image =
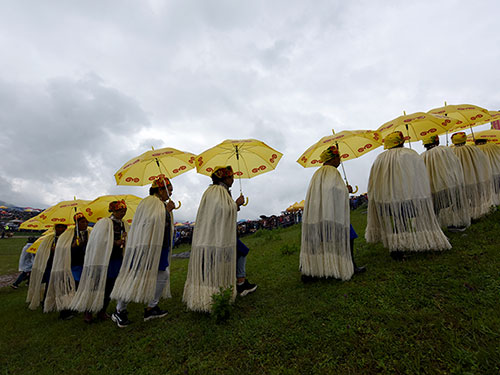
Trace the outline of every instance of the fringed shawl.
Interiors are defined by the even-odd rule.
[[[81,311],[98,312],[103,308],[105,290],[109,260],[113,249],[114,239],[113,221],[109,218],[103,218],[96,223],[90,235],[86,249],[83,269],[78,288],[70,307],[72,310]],[[124,222],[124,226],[126,233],[128,230],[128,223]]]
[[[236,295],[236,230],[237,206],[226,189],[219,185],[212,185],[204,192],[198,211],[194,230],[187,278],[184,289],[183,300],[190,310],[206,312],[211,312],[212,295],[220,292],[220,287],[224,288],[233,287],[233,302]]]
[[[427,169],[421,157],[413,150],[405,148],[394,148],[386,151],[379,155],[371,168],[368,187],[368,210],[367,227],[365,235],[367,242],[381,242],[392,251],[418,251],[450,249],[451,245],[440,228],[434,212]]]
[[[68,309],[75,294],[76,290],[75,281],[71,269],[71,246],[75,232],[74,230],[66,230],[59,238],[56,245],[53,264],[49,282],[47,294],[44,306],[44,312],[57,311]],[[87,231],[90,232],[92,228],[88,228]]]
[[[52,245],[55,237],[55,233],[45,235],[36,253],[32,268],[26,302],[29,303],[29,309],[35,310],[40,304],[43,292],[42,287],[42,281],[46,266],[49,258]]]
[[[492,203],[492,185],[493,187],[491,166],[487,157],[478,147],[469,145],[464,145],[451,148],[461,162],[463,168],[466,194],[470,203],[472,219],[478,219],[489,213]]]
[[[123,261],[111,295],[112,299],[129,302],[148,303],[153,299],[157,280],[159,264],[165,230],[166,212],[165,204],[156,196],[150,195],[141,201],[136,210],[127,239]],[[170,297],[170,278],[161,297]],[[170,241],[172,241],[173,231],[173,215],[171,215],[171,232]],[[168,256],[171,257],[172,248]]]
[[[324,165],[313,174],[307,193],[304,206],[300,260],[300,269],[302,274],[317,277],[332,277],[344,280],[349,280],[353,274],[353,265],[350,250],[350,214],[347,188],[335,166]]]
[[[500,145],[492,143],[488,143],[483,145],[478,145],[479,149],[485,153],[489,159],[492,170],[493,194],[493,204],[498,206],[500,203]]]
[[[439,224],[443,227],[453,226],[460,227],[468,227],[470,224],[470,206],[467,199],[465,191],[463,168],[460,161],[449,147],[442,146],[438,146],[424,152],[422,156],[428,171],[434,208]]]

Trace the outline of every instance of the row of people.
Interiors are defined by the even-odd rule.
[[[421,157],[416,151],[404,147],[405,138],[401,132],[393,132],[384,139],[385,151],[377,157],[371,169],[368,187],[368,215],[365,236],[368,243],[380,242],[388,248],[393,259],[400,260],[409,252],[450,250],[451,246],[441,227],[463,232],[470,224],[472,219],[479,219],[500,203],[500,147],[493,144],[485,144],[477,147],[466,145],[466,135],[462,132],[452,135],[453,147],[439,146],[439,137],[431,136],[423,141],[426,150]],[[348,193],[352,191],[350,186],[345,186],[337,169],[340,164],[340,156],[336,146],[331,146],[322,153],[320,159],[323,164],[313,176],[309,186],[305,202],[300,258],[300,269],[304,279],[327,277],[349,280],[356,271],[353,255],[353,239],[357,236],[350,231]]]
[[[66,231],[64,226],[56,225],[55,232],[44,240],[36,256],[28,296],[29,308],[36,308],[41,302],[41,283],[47,284],[44,300],[44,311],[59,310],[64,319],[70,309],[85,312],[85,319],[90,321],[92,313],[97,313],[99,318],[106,319],[106,308],[111,298],[117,300],[117,307],[111,318],[122,328],[129,324],[127,306],[130,302],[145,303],[144,320],[165,316],[166,312],[158,307],[160,297],[170,297],[169,276],[173,230],[172,203],[169,198],[173,189],[169,179],[154,180],[149,196],[143,200],[137,209],[130,231],[122,220],[126,210],[125,202],[114,202],[110,206],[111,218],[98,221],[91,233],[84,215],[75,217],[78,225],[74,231]],[[394,259],[401,259],[406,251],[444,250],[452,247],[440,226],[461,230],[470,224],[470,219],[484,215],[497,200],[499,176],[495,177],[490,159],[458,157],[450,161],[435,162],[443,154],[479,154],[475,151],[461,152],[475,146],[466,146],[461,133],[452,136],[455,147],[442,151],[434,137],[424,142],[429,150],[422,157],[412,150],[404,147],[404,138],[400,131],[387,136],[384,142],[386,151],[378,156],[371,169],[368,191],[368,223],[365,235],[367,242],[382,242]],[[233,287],[233,298],[255,291],[257,287],[246,280],[245,267],[248,248],[237,239],[236,216],[245,198],[241,195],[233,201],[230,189],[235,179],[231,166],[216,167],[212,175],[212,183],[203,195],[197,214],[187,277],[182,300],[190,310],[207,312],[211,310],[212,296],[222,288]],[[323,165],[313,176],[307,192],[303,217],[300,259],[300,269],[304,281],[316,277],[331,277],[348,281],[354,273],[366,271],[364,267],[357,267],[354,261],[353,244],[357,236],[350,224],[349,195],[352,189],[344,184],[337,168],[341,163],[338,148],[331,146],[321,154]],[[477,182],[465,169],[469,162],[488,177]],[[446,177],[444,181],[436,181],[442,175],[456,176],[456,181]],[[471,212],[465,216],[460,210]]]
[[[138,206],[130,229],[123,220],[127,209],[125,201],[110,203],[109,210],[112,216],[98,221],[92,229],[88,227],[88,221],[82,213],[75,214],[76,230],[67,230],[66,225],[56,224],[54,232],[46,236],[39,247],[34,261],[27,299],[30,308],[35,309],[43,302],[44,312],[60,310],[60,318],[66,319],[72,316],[71,311],[84,312],[84,321],[91,322],[95,312],[99,320],[107,320],[106,310],[111,299],[117,300],[116,310],[110,317],[120,328],[129,325],[127,307],[130,302],[145,303],[144,320],[163,317],[168,313],[158,306],[161,297],[170,297],[170,266],[172,252],[174,203],[169,199],[174,189],[169,179],[163,178],[153,182],[148,196]],[[246,257],[249,250],[236,236],[236,213],[244,202],[242,194],[235,201],[231,197],[230,188],[234,181],[232,167],[216,167],[212,175],[212,183],[203,196],[197,215],[189,265],[188,277],[184,290],[183,300],[192,311],[210,311],[212,294],[219,292],[219,288],[233,286],[233,300],[237,294],[244,296],[256,290],[257,286],[246,279]]]

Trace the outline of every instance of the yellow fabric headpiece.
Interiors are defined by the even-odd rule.
[[[422,141],[423,145],[427,145],[437,143],[435,142],[439,141],[439,136],[437,135],[427,135]]]
[[[151,188],[164,188],[166,189],[171,184],[170,180],[166,177],[162,177],[153,181]]]
[[[217,178],[222,179],[226,177],[230,177],[234,175],[233,170],[231,166],[216,166],[214,169],[213,173],[212,171],[212,176],[216,176]]]
[[[114,201],[109,203],[109,207],[108,211],[111,212],[117,211],[121,209],[127,208],[126,202],[123,200],[119,200],[121,201]]]
[[[387,135],[384,140],[384,149],[390,149],[398,146],[404,143],[404,137],[402,132],[400,131],[396,131]]]
[[[455,145],[463,143],[465,143],[467,139],[466,133],[464,132],[460,132],[453,134],[451,138],[453,144]]]
[[[322,152],[320,156],[320,161],[323,163],[334,158],[335,157],[340,155],[337,147],[335,146],[330,146]]]

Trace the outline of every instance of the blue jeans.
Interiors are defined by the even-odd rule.
[[[237,279],[238,278],[245,278],[246,276],[246,255],[243,256],[238,253],[237,254],[236,274]]]
[[[239,278],[245,278],[246,276],[246,256],[248,255],[249,249],[238,237],[237,242],[237,258],[236,277]]]

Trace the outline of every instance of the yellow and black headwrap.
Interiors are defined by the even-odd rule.
[[[436,143],[438,140],[439,142],[439,136],[437,135],[428,135],[422,140],[423,144],[424,145],[428,145]]]
[[[330,146],[321,153],[320,157],[320,161],[323,163],[334,158],[335,157],[340,156],[338,148],[336,146],[332,145],[333,146]]]
[[[226,177],[230,177],[234,175],[233,170],[231,166],[225,166],[227,167],[221,166],[216,166],[213,171],[211,176],[213,177],[214,176],[218,178],[218,179],[222,179]]]
[[[455,145],[465,143],[467,139],[466,133],[464,132],[456,132],[458,133],[454,133],[451,138],[453,144]]]
[[[396,131],[387,135],[384,140],[384,149],[391,149],[395,147],[399,146],[404,143],[405,140],[402,132],[400,131]]]
[[[166,177],[162,177],[153,181],[151,188],[166,188],[171,185],[171,184],[170,180]]]
[[[121,209],[127,208],[126,202],[123,200],[119,200],[121,201],[114,201],[109,203],[109,207],[108,210],[109,212],[113,212],[117,211]]]

